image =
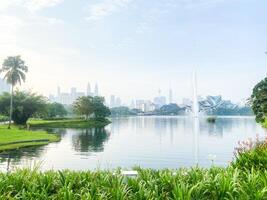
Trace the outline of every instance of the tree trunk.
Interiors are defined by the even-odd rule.
[[[11,91],[10,106],[10,113],[8,114],[10,114],[9,118],[9,122],[8,129],[12,128],[11,127],[12,116],[13,108],[13,83],[11,86]]]

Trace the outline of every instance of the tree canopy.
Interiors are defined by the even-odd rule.
[[[14,94],[14,101],[13,105],[14,107],[12,113],[12,120],[13,120],[15,124],[26,124],[26,123],[29,118],[39,114],[45,112],[47,103],[46,98],[40,95],[33,93],[22,91],[16,91]],[[9,113],[9,109],[10,103],[9,105],[10,98],[10,94],[8,93],[3,93],[0,97],[0,113],[4,115],[8,115]]]
[[[20,56],[13,56],[15,57],[9,56],[11,57],[6,58],[3,63],[1,70],[0,68],[0,73],[4,73],[4,79],[5,79],[7,83],[11,84],[11,94],[9,110],[9,123],[8,128],[10,128],[12,118],[13,108],[13,94],[14,86],[18,84],[19,83],[20,85],[22,81],[25,82],[26,77],[25,73],[28,72],[28,68],[25,64],[25,63],[21,58]]]
[[[86,96],[81,96],[83,97],[79,97],[73,104],[73,107],[74,111],[76,114],[85,116],[86,119],[88,119],[90,115],[94,114],[96,118],[104,118],[110,115],[110,111],[109,108],[104,105],[104,98],[102,97],[94,96],[96,97]]]
[[[47,106],[47,111],[46,113],[47,117],[51,118],[58,117],[63,117],[67,115],[68,113],[64,106],[62,104],[55,102],[51,103],[50,102]]]
[[[252,105],[252,109],[254,113],[256,116],[256,121],[259,122],[263,122],[267,116],[267,77],[262,80],[253,88],[253,92],[251,96],[250,101]]]

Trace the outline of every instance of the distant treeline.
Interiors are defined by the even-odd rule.
[[[169,105],[165,105],[160,108],[153,111],[145,112],[139,109],[131,109],[125,106],[111,108],[110,110],[111,112],[111,116],[124,116],[145,115],[185,115],[189,113],[190,113],[190,108],[180,107],[176,104],[167,104]],[[244,106],[246,107],[225,108],[220,108],[220,107],[207,112],[201,111],[203,114],[203,112],[209,115],[244,115],[242,116],[249,115],[253,115],[252,109],[248,106]]]

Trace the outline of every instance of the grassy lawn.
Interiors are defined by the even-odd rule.
[[[98,120],[94,119],[87,120],[79,119],[73,119],[55,120],[50,120],[34,119],[30,119],[28,122],[28,124],[32,127],[40,127],[59,128],[82,128],[99,127],[103,127],[109,124],[110,122],[109,120],[105,119]]]
[[[11,129],[7,129],[7,125],[0,125],[0,151],[14,149],[31,146],[48,144],[50,142],[54,142],[59,140],[60,138],[56,135],[46,133],[48,132],[40,131],[29,131],[24,129],[20,129],[19,127],[14,126],[13,125]]]

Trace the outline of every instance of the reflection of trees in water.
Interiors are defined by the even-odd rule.
[[[89,129],[84,129],[76,132],[75,135],[72,136],[72,140],[73,146],[76,151],[85,152],[100,152],[104,150],[104,142],[108,140],[110,135],[111,134],[104,129],[106,128],[91,128]]]
[[[250,118],[218,118],[215,123],[207,123],[205,118],[205,122],[204,119],[200,124],[200,133],[204,133],[204,134],[208,133],[210,135],[222,137],[224,133],[228,133],[232,132],[235,128],[241,130],[239,131],[244,131],[247,129],[245,128],[250,128],[255,129],[256,125],[254,119]]]
[[[15,165],[18,163],[20,163],[21,159],[26,158],[34,158],[38,157],[42,154],[44,150],[44,146],[36,146],[32,147],[27,147],[15,150],[13,150],[2,152],[0,154],[0,163],[5,163],[7,164],[7,168],[8,170],[9,166]]]
[[[18,164],[23,158],[32,159],[40,157],[43,152],[45,151],[45,146],[47,145],[42,145],[44,146],[39,146],[27,147],[19,149],[6,151],[0,153],[0,163],[7,163],[7,167],[9,164],[10,166]],[[67,130],[66,129],[50,128],[31,128],[31,130],[36,131],[46,131],[49,133],[54,133],[59,134],[62,138],[67,132]]]

